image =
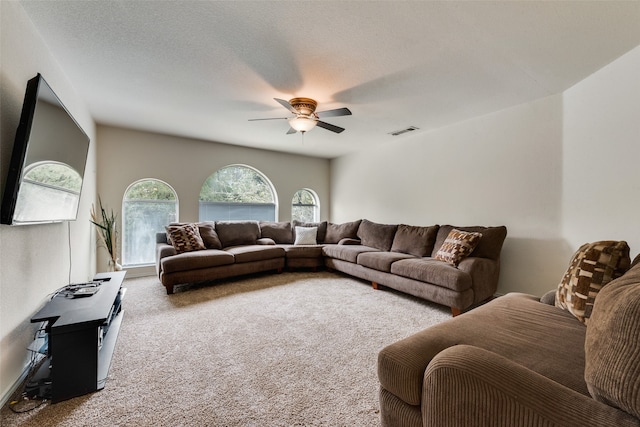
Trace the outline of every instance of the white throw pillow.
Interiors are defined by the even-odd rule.
[[[295,240],[294,245],[313,245],[317,244],[316,240],[317,234],[317,227],[303,227],[295,226],[295,233],[296,236]]]

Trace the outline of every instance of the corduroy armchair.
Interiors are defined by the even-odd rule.
[[[383,426],[537,426],[640,426],[640,266],[638,259],[626,274],[604,286],[597,297],[587,327],[566,310],[542,302],[536,297],[523,294],[508,294],[476,309],[388,346],[378,354],[378,372],[380,383],[381,422]]]

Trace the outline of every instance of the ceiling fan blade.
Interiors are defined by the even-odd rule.
[[[248,121],[256,121],[271,120],[275,120],[288,119],[290,118],[283,117],[281,118],[262,118],[248,119]]]
[[[289,135],[289,134],[293,134],[297,133],[297,131],[291,127],[290,127],[286,134]]]
[[[298,115],[298,111],[295,109],[293,107],[288,101],[282,99],[274,98],[274,100],[275,100],[287,109],[294,114]]]
[[[317,121],[317,126],[318,126],[336,133],[340,133],[344,131],[345,129],[328,123],[321,121]]]
[[[321,118],[326,117],[332,117],[343,116],[352,115],[351,111],[347,108],[338,108],[340,109],[335,109],[318,112],[316,112],[316,115]]]

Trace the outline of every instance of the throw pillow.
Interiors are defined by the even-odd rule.
[[[474,257],[498,260],[501,254],[501,250],[507,234],[507,228],[504,226],[494,226],[490,227],[478,226],[464,226],[442,225],[439,228],[434,246],[433,257],[435,255],[452,229],[457,229],[461,231],[472,232],[477,232],[482,234],[482,238],[473,252]]]
[[[302,222],[294,219],[292,225],[294,229],[294,239],[295,237],[295,226],[306,227],[317,227],[317,234],[316,239],[317,243],[324,243],[327,229],[327,221],[315,222]]]
[[[631,262],[629,254],[630,249],[626,241],[599,241],[582,245],[574,255],[566,272],[557,288],[555,301],[555,305],[572,313],[578,319],[586,325],[591,314],[594,302],[599,291],[609,282],[623,275],[629,268]]]
[[[166,227],[167,233],[170,235],[172,243],[177,253],[180,253],[205,249],[204,243],[199,233],[199,227],[195,224],[185,224],[183,225],[170,225]]]
[[[316,238],[317,234],[317,227],[300,227],[296,226],[295,229],[296,238],[294,244],[295,245],[313,245],[317,244]]]
[[[456,229],[452,229],[442,245],[435,255],[434,259],[446,262],[451,265],[457,267],[460,261],[471,254],[478,244],[483,234],[476,232],[467,232]]]
[[[586,331],[585,342],[585,371],[584,378],[590,394],[597,401],[619,408],[640,419],[640,400],[638,396],[640,381],[640,371],[638,367],[638,352],[640,341],[640,265],[637,264],[621,277],[612,281],[603,288],[596,298]]]

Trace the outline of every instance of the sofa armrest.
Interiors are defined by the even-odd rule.
[[[586,425],[639,426],[639,421],[627,413],[602,403],[553,381],[529,369],[493,352],[469,345],[457,345],[444,350],[434,357],[424,374],[421,408],[424,426],[477,426],[484,425],[507,426],[549,426],[582,427]]]
[[[361,241],[360,239],[350,238],[342,238],[338,243],[338,245],[361,245]]]
[[[500,270],[500,261],[485,258],[473,257],[466,257],[459,263],[458,268],[471,276],[474,295],[474,303],[479,303],[493,296],[497,289]]]
[[[259,245],[276,245],[276,243],[273,239],[264,237],[262,238],[257,239],[256,244]]]
[[[162,271],[161,260],[169,256],[176,255],[177,253],[175,249],[172,245],[165,243],[156,243],[156,272],[159,278]]]

